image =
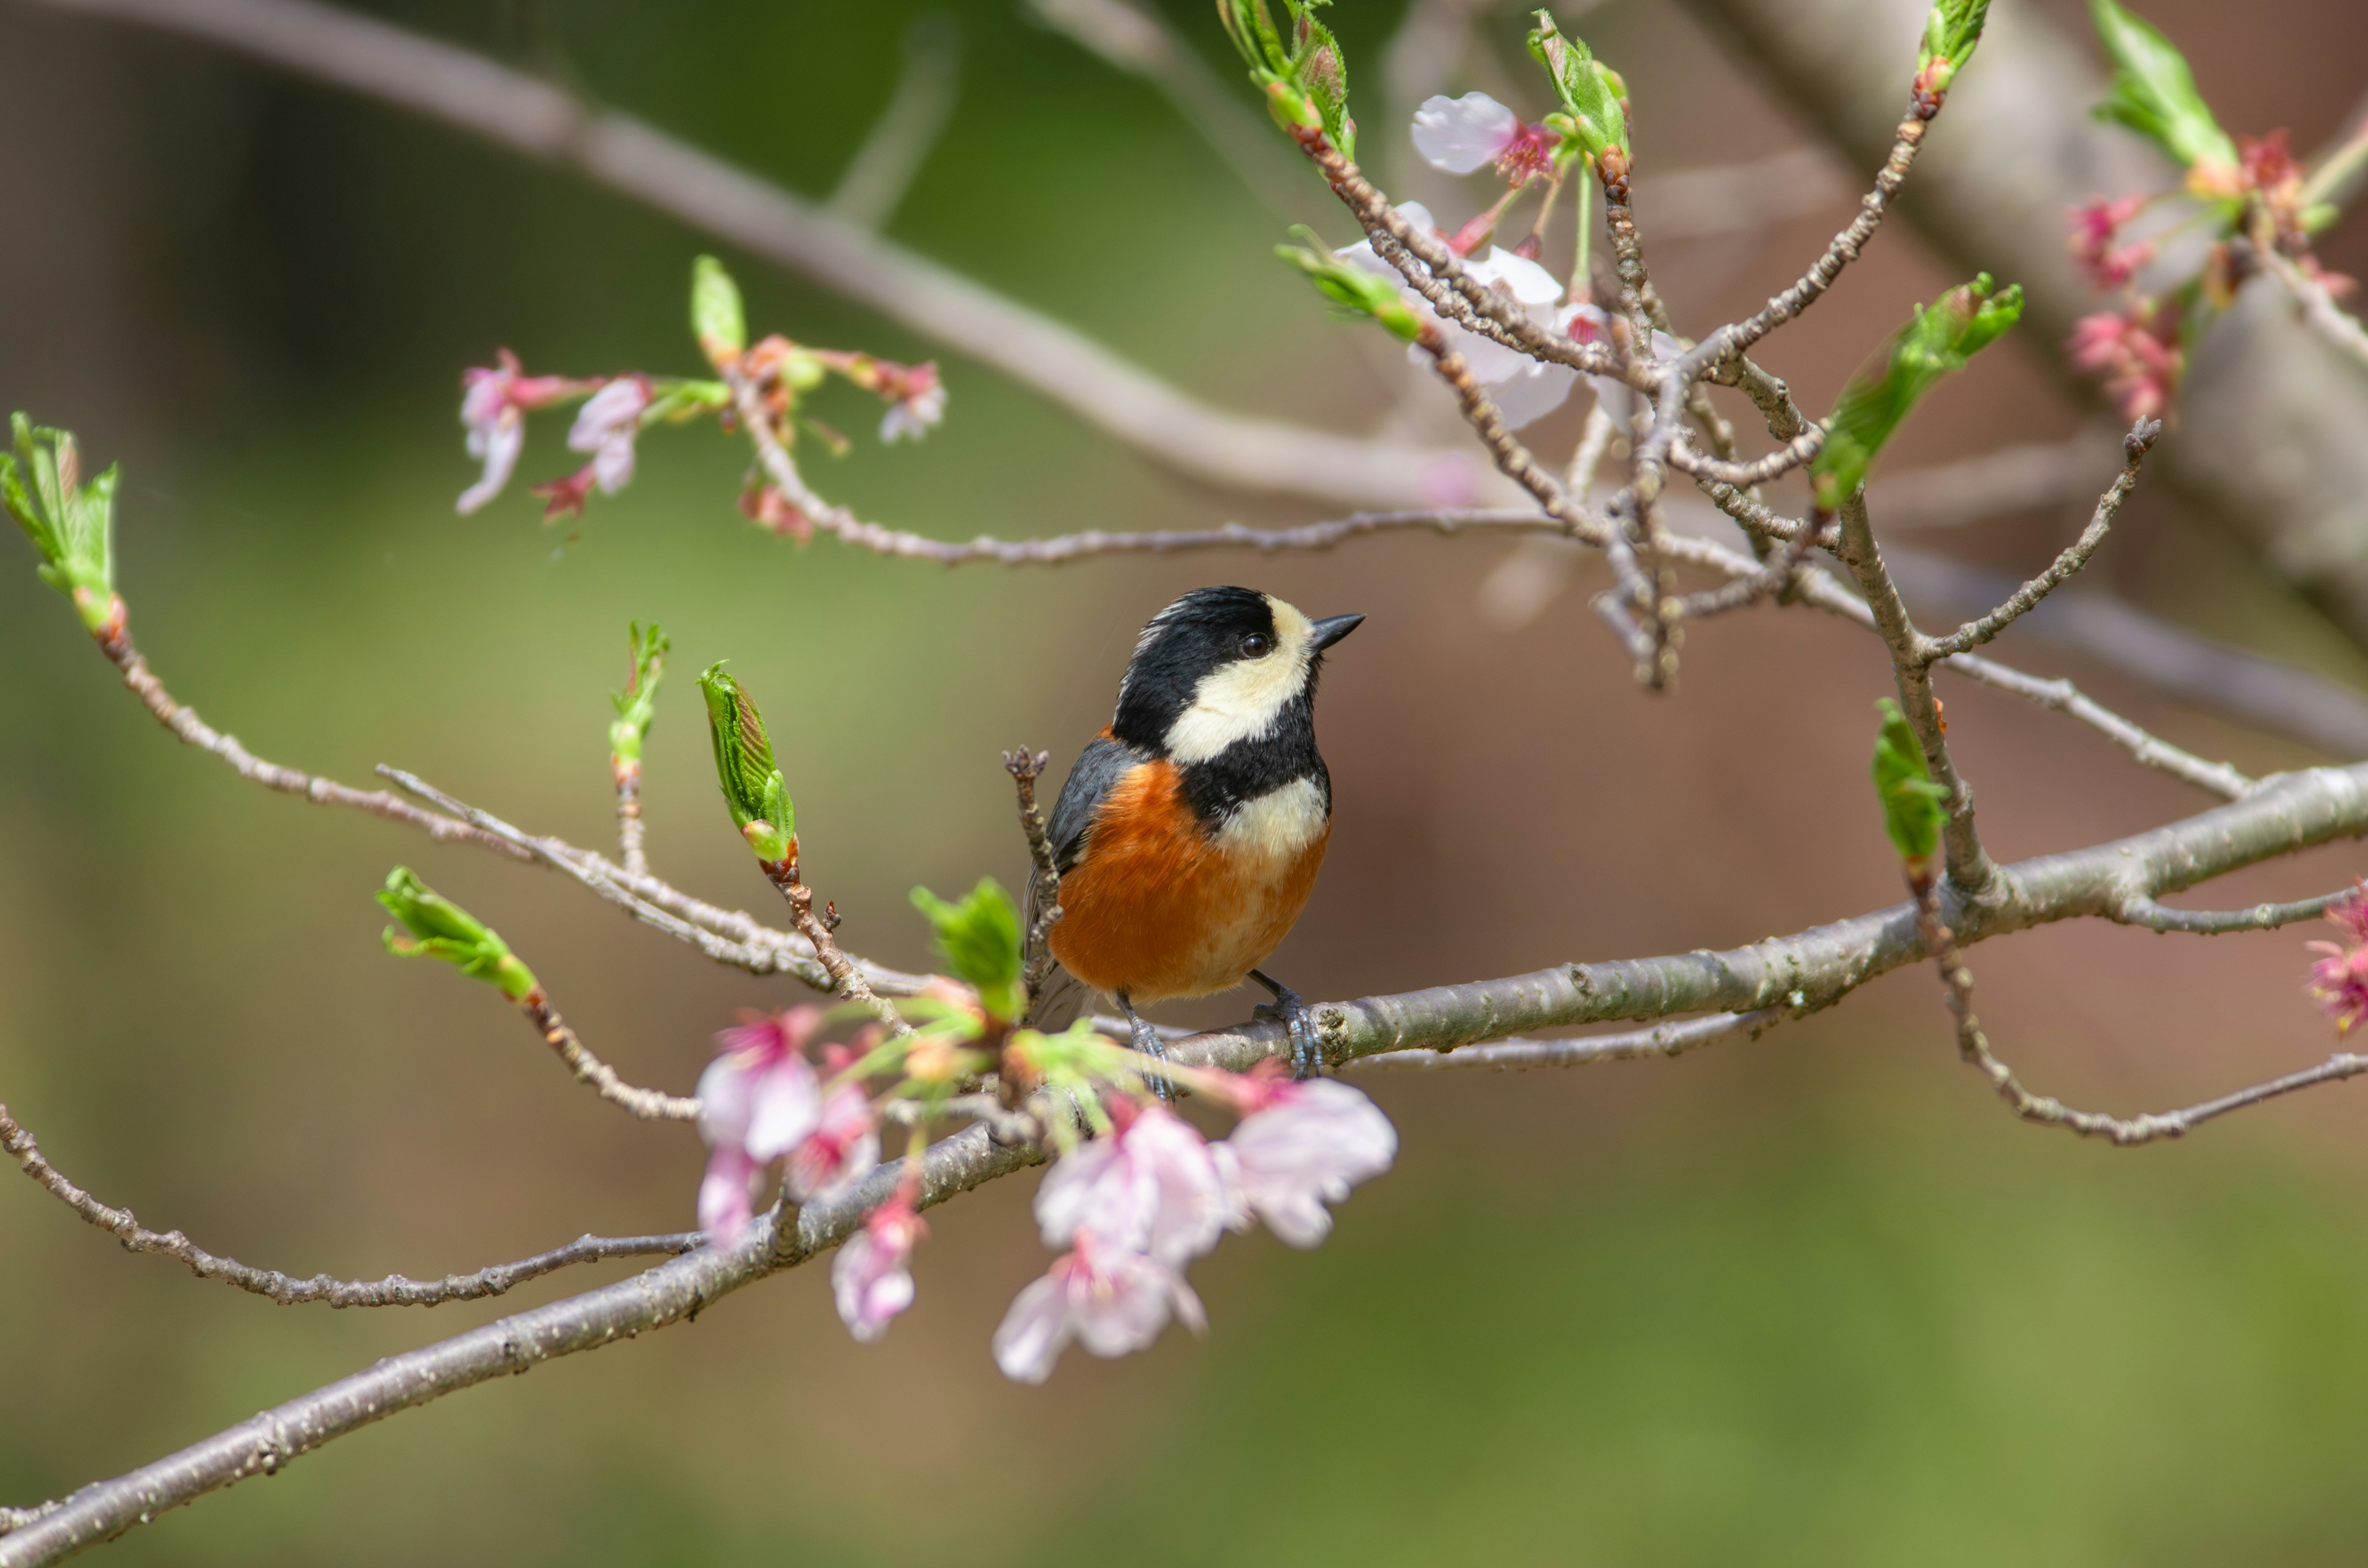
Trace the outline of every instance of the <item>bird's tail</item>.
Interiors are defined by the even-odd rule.
[[[1050,970],[1022,1021],[1024,1027],[1054,1034],[1070,1027],[1084,1012],[1094,995],[1090,988],[1055,962]]]

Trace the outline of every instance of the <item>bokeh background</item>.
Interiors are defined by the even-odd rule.
[[[1006,1383],[986,1342],[1011,1293],[1043,1266],[1022,1176],[936,1212],[916,1309],[876,1347],[848,1342],[817,1267],[744,1291],[689,1325],[409,1413],[107,1548],[122,1562],[2355,1562],[2368,1546],[2368,1212],[2359,1090],[2282,1102],[2176,1145],[2121,1153],[2016,1124],[1957,1062],[1934,982],[1918,970],[1760,1042],[1585,1072],[1362,1078],[1400,1125],[1405,1153],[1314,1255],[1235,1240],[1198,1268],[1212,1330],[1118,1364],[1073,1354],[1042,1391]],[[184,41],[9,4],[0,7],[0,397],[124,464],[120,577],[142,645],[175,691],[262,754],[354,781],[395,762],[523,823],[597,844],[610,832],[603,732],[629,618],[663,619],[678,651],[645,774],[653,854],[680,884],[763,912],[768,898],[717,805],[687,673],[725,656],[766,704],[798,799],[809,867],[860,952],[926,963],[905,890],[1022,874],[997,748],[1028,740],[1066,759],[1100,723],[1135,627],[1179,589],[1235,580],[1372,620],[1332,661],[1321,707],[1339,816],[1324,882],[1276,968],[1312,996],[1349,996],[1585,959],[1731,945],[1892,902],[1899,889],[1863,780],[1880,648],[1833,625],[1768,611],[1698,631],[1675,696],[1643,698],[1574,587],[1520,631],[1480,613],[1503,542],[1403,539],[1324,555],[947,571],[770,538],[734,510],[746,451],[710,429],[650,437],[632,490],[553,529],[520,490],[463,520],[457,374],[507,343],[538,369],[689,371],[684,283],[705,238],[565,176]],[[153,725],[12,543],[0,551],[0,1095],[76,1179],[219,1252],[297,1273],[440,1275],[599,1233],[687,1226],[701,1151],[575,1089],[490,992],[381,954],[372,888],[400,860],[499,926],[595,1046],[635,1080],[686,1090],[733,1012],[791,991],[714,969],[546,876],[254,790]],[[1452,429],[1268,256],[1281,225],[1156,94],[996,0],[937,1],[965,40],[955,119],[892,221],[896,238],[1069,321],[1213,401],[1341,428]],[[119,1250],[13,1176],[0,1187],[0,1499],[24,1505],[125,1470],[381,1356],[593,1282],[591,1270],[433,1313],[281,1309]],[[371,9],[554,76],[802,191],[827,192],[887,96],[916,5],[438,4]],[[2317,1060],[2328,1042],[2302,990],[2306,929],[2204,941],[2080,926],[1984,945],[1972,955],[1993,1037],[2035,1085],[2085,1104],[2161,1108]],[[882,450],[855,393],[820,408],[859,437],[816,481],[870,516],[945,537],[1307,518],[1315,509],[1183,484],[977,365],[943,355],[951,417],[923,446]],[[2208,803],[2045,712],[1961,687],[1950,712],[1994,847],[2015,858],[2143,828]],[[2157,1],[2228,124],[2319,143],[2360,89],[2368,24],[2343,0]],[[1702,168],[1805,142],[1804,124],[1666,0],[1612,0],[1567,18],[1628,74],[1651,158]],[[2368,661],[2205,521],[2146,494],[2100,567],[2122,592],[2220,637],[2358,683]],[[1896,464],[2058,436],[2081,421],[2046,342],[2019,339],[1931,400]],[[1900,228],[1770,358],[1816,408],[1909,302],[1955,280]],[[1814,255],[1850,199],[1762,233],[1656,250],[1663,291],[1697,327],[1748,308]],[[728,249],[759,329],[916,359],[934,345]],[[2040,648],[2015,648],[2187,745],[2260,771],[2321,759]],[[2056,510],[1956,530],[1938,544],[1986,565],[2034,566],[2078,524]],[[2231,879],[2211,902],[2305,896],[2368,868],[2350,846]],[[1437,86],[1541,93],[1505,11]],[[1378,58],[1399,6],[1356,0],[1335,13],[1353,62]],[[1302,218],[1345,240],[1340,211],[1275,148]],[[2368,226],[2352,220],[2326,246],[2338,270],[2368,272]],[[541,423],[521,478],[561,472],[563,422]],[[1178,0],[1177,25],[1218,62],[1214,18]],[[1566,451],[1577,407],[1532,433]],[[1370,146],[1404,138],[1365,108]]]

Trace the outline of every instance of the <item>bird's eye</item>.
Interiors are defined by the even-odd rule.
[[[1238,645],[1240,655],[1246,658],[1262,658],[1273,651],[1273,640],[1266,633],[1251,632],[1243,636]]]

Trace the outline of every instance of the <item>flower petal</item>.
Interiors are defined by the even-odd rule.
[[[1045,1382],[1072,1335],[1064,1288],[1057,1271],[1040,1278],[1020,1290],[994,1335],[992,1349],[1000,1370],[1014,1381],[1033,1384]]]
[[[1452,174],[1469,174],[1496,160],[1520,131],[1520,121],[1512,110],[1484,93],[1474,91],[1454,99],[1437,95],[1426,99],[1414,114],[1411,133],[1416,151],[1432,166]]]

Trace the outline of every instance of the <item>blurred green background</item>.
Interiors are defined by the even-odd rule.
[[[1361,1079],[1400,1124],[1405,1153],[1313,1255],[1238,1240],[1199,1268],[1212,1333],[1110,1365],[1074,1353],[1042,1391],[1004,1382],[985,1344],[1011,1293],[1043,1266],[1021,1177],[935,1212],[916,1308],[878,1347],[848,1340],[817,1267],[750,1289],[689,1326],[438,1402],[107,1548],[122,1562],[2358,1562],[2368,1469],[2368,1221],[2355,1091],[2277,1105],[2176,1145],[2123,1154],[2015,1124],[1957,1062],[1935,986],[1917,971],[1759,1043],[1583,1073]],[[393,762],[532,827],[607,842],[606,716],[632,617],[666,622],[682,675],[727,655],[772,718],[813,874],[862,953],[925,963],[905,889],[1022,874],[997,748],[1029,741],[1066,760],[1100,723],[1136,626],[1182,587],[1237,580],[1372,620],[1326,673],[1322,729],[1340,814],[1324,883],[1276,967],[1312,996],[1355,995],[1586,959],[1727,945],[1889,903],[1898,887],[1863,784],[1870,704],[1889,684],[1874,642],[1773,612],[1701,630],[1677,696],[1641,698],[1574,588],[1526,630],[1499,631],[1476,608],[1503,543],[1409,539],[1320,556],[948,571],[769,538],[734,512],[745,449],[701,428],[646,438],[640,478],[578,524],[545,529],[522,488],[463,520],[457,374],[507,343],[535,369],[691,371],[684,284],[705,238],[568,177],[190,44],[0,4],[0,395],[125,464],[120,576],[140,642],[176,693],[263,755],[357,782]],[[599,1233],[687,1226],[701,1152],[570,1086],[490,992],[381,955],[371,889],[401,860],[500,927],[596,1048],[636,1081],[688,1089],[719,1026],[793,989],[712,968],[548,877],[254,790],[155,729],[11,544],[0,554],[0,1094],[66,1172],[153,1224],[290,1273],[440,1275]],[[1405,390],[1268,256],[1281,227],[1156,94],[995,0],[951,6],[965,40],[957,116],[890,225],[897,239],[1073,323],[1212,401],[1310,423],[1366,429]],[[593,1282],[591,1270],[433,1313],[282,1309],[119,1251],[22,1180],[0,1182],[0,1500],[22,1506],[120,1472],[370,1360]],[[827,192],[892,88],[912,6],[558,3],[375,8],[557,78],[803,192]],[[2301,994],[2305,931],[2197,941],[2069,928],[1978,949],[1985,1020],[2031,1082],[2086,1104],[2164,1108],[2318,1059],[2327,1031]],[[857,438],[815,481],[870,517],[945,537],[1304,519],[1315,509],[1179,483],[978,365],[944,355],[949,421],[922,446],[882,450],[855,393],[819,407]],[[2207,803],[2045,713],[1965,690],[1950,706],[1994,847],[2017,858],[2138,829]],[[2220,7],[2157,5],[2233,127],[2324,138],[2357,89],[2361,20],[2340,0]],[[1679,167],[1757,156],[1803,138],[1797,121],[1659,0],[1610,0],[1582,25],[1635,87],[1642,144]],[[2355,678],[2360,657],[2198,522],[2149,494],[2108,554],[2119,587],[2232,638]],[[662,705],[644,785],[658,868],[702,895],[768,909],[713,793],[695,704],[680,677]],[[1949,280],[1899,232],[1771,359],[1818,406],[1881,330]],[[1935,397],[1902,462],[2059,435],[2080,416],[2027,340]],[[1761,233],[1667,247],[1662,288],[1695,325],[1748,307],[1811,255],[1849,203]],[[933,345],[728,249],[758,330],[917,359]],[[2264,770],[2313,757],[2027,647],[2178,742]],[[2055,512],[1964,528],[1948,548],[1997,565],[2043,561],[2076,521]],[[2317,892],[2363,869],[2350,846],[2231,879],[2214,903]],[[1519,19],[1498,12],[1440,89],[1518,81]],[[1396,5],[1338,6],[1352,64],[1379,58]],[[1304,218],[1345,239],[1338,209],[1277,149]],[[551,420],[535,426],[521,481],[569,463]],[[1419,387],[1399,426],[1446,439],[1452,417]],[[1216,61],[1214,19],[1179,2],[1176,22]],[[2357,220],[2327,247],[2340,270],[2368,263]],[[1381,162],[1404,131],[1362,108]],[[1565,451],[1577,406],[1533,432]]]

